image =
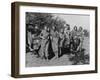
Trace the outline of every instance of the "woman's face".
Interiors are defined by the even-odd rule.
[[[44,29],[47,30],[47,27],[45,25]]]
[[[70,25],[68,25],[66,26],[67,30],[70,30]]]
[[[62,33],[65,31],[62,29],[59,31]]]
[[[35,29],[38,29],[38,26],[36,24]]]
[[[50,30],[48,27],[47,29],[48,33]]]
[[[64,32],[67,32],[67,28],[66,29],[65,27]]]
[[[55,27],[53,25],[52,29],[55,30]]]
[[[75,25],[74,30],[77,31],[77,26],[76,27]]]
[[[82,31],[84,29],[81,27],[79,27],[79,31]]]

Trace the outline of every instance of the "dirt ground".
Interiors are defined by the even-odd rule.
[[[50,66],[57,65],[55,66],[62,65],[71,65],[72,63],[73,62],[69,61],[69,56],[68,55],[64,55],[61,57],[57,59],[58,58],[53,58],[50,60],[46,61],[45,59],[38,58],[37,59],[35,55],[31,53],[27,53],[26,57],[27,61],[26,66],[27,67],[39,66],[37,67],[42,66]]]
[[[50,60],[46,61],[45,59],[37,58],[36,55],[35,56],[32,52],[28,52],[26,55],[26,67],[34,67],[47,66],[55,66],[68,65],[72,65],[73,63],[73,59],[71,62],[70,58],[74,56],[73,55],[69,55],[65,54],[59,58],[57,59],[58,58],[53,58]],[[86,54],[90,55],[89,54],[89,39],[87,38],[85,38],[83,46],[86,50],[85,53]],[[80,65],[84,63],[79,62],[78,64]]]

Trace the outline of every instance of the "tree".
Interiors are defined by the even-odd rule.
[[[50,28],[52,28],[52,26],[55,26],[57,29],[58,30],[63,27],[63,26],[65,23],[66,22],[58,17],[56,17],[49,13],[39,13],[27,12],[26,15],[26,23],[27,27],[26,25],[27,29],[29,29],[29,25],[31,25],[31,27],[33,27],[34,30],[34,26],[37,25],[39,29],[43,29],[45,25]],[[31,29],[32,29],[33,28],[31,28]]]
[[[84,34],[85,37],[89,37],[89,31],[85,29],[83,30]]]

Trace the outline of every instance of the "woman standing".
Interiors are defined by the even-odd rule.
[[[58,55],[61,56],[62,54],[62,50],[64,38],[64,30],[65,29],[61,28],[59,33],[58,44]]]
[[[58,33],[55,26],[53,26],[51,31],[52,41],[52,48],[55,55],[55,58],[58,58]]]
[[[70,51],[70,25],[68,24],[66,24],[64,31],[64,37],[63,48],[65,49],[65,53],[68,53],[69,55]]]
[[[79,43],[78,50],[81,51],[82,50],[84,37],[83,30],[83,29],[80,25],[77,35],[80,40],[80,45]]]
[[[28,39],[27,39],[30,52],[31,50],[32,52],[31,44],[32,46],[32,35],[31,31],[27,31]]]
[[[40,34],[41,42],[41,47],[39,51],[39,53],[42,59],[45,57],[47,57],[47,53],[48,53],[46,46],[47,48],[46,44],[47,46],[48,36],[49,34],[47,30],[47,26],[45,26],[43,30],[42,30]]]

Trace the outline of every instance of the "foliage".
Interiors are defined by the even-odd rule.
[[[46,26],[50,28],[52,28],[54,25],[57,29],[58,30],[63,27],[63,26],[65,23],[66,22],[58,17],[56,17],[49,13],[37,13],[27,12],[26,15],[26,28],[29,29],[30,29],[29,25],[31,25],[31,29],[34,29],[35,25],[37,25],[39,29],[43,29],[45,25]]]
[[[84,34],[85,37],[89,37],[89,31],[85,29],[83,30]]]

